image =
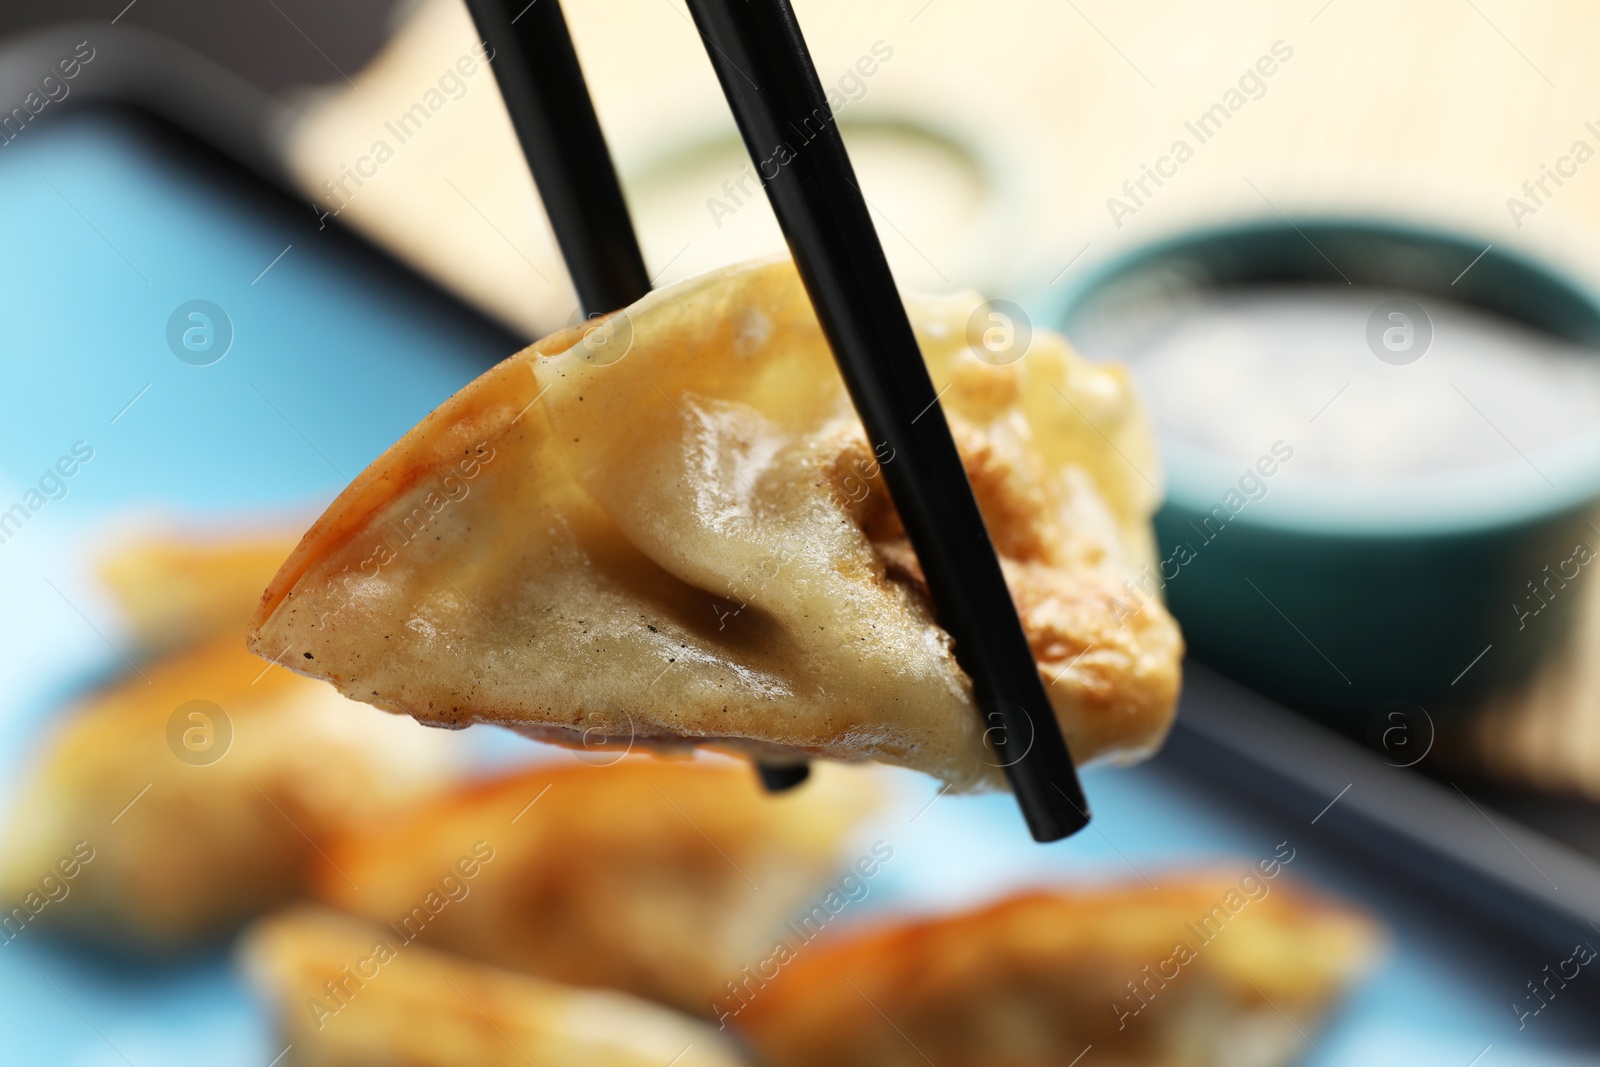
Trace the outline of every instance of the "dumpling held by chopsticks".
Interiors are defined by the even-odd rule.
[[[255,652],[333,683],[348,696],[440,726],[499,723],[540,739],[581,745],[716,746],[779,764],[817,757],[878,760],[922,770],[964,789],[1004,782],[947,633],[939,626],[881,474],[894,452],[866,439],[792,262],[745,263],[656,292],[594,329],[557,333],[498,365],[451,398],[362,473],[313,527],[271,584],[251,625]],[[1161,742],[1175,707],[1182,639],[1158,597],[1148,520],[1156,502],[1153,439],[1125,374],[1080,360],[1061,338],[1036,330],[1022,358],[1004,363],[968,343],[973,321],[987,329],[977,295],[909,303],[909,311],[1062,727],[1077,761],[1142,756]]]

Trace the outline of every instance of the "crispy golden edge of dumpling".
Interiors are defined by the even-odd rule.
[[[603,320],[550,335],[489,369],[469,386],[455,393],[357,475],[299,541],[265,590],[247,626],[252,640],[270,616],[283,604],[299,581],[318,563],[361,534],[389,503],[432,475],[472,457],[477,443],[492,438],[516,420],[538,393],[528,362],[532,355],[551,355],[566,351]]]
[[[262,664],[232,633],[223,633],[126,675],[64,711],[14,804],[0,873],[0,902],[13,919],[21,906],[34,921],[140,951],[166,952],[186,949],[302,892],[308,872],[317,862],[315,841],[440,784],[453,769],[458,749],[405,720],[373,715],[313,680]],[[71,878],[62,877],[62,861],[77,849],[79,853]],[[30,899],[60,893],[34,910]],[[55,876],[55,887],[40,889],[46,875]]]
[[[844,835],[875,808],[881,794],[869,767],[818,767],[809,782],[779,797],[764,793],[747,764],[724,758],[669,759],[597,753],[593,764],[580,762],[521,770],[430,798],[402,816],[324,844],[330,863],[316,879],[315,894],[334,906],[387,924],[396,933],[508,968],[579,985],[616,988],[705,1015],[721,983],[767,951],[785,920],[837,876]]]
[[[968,477],[979,500],[1030,648],[1043,675],[1069,748],[1079,763],[1091,762],[1108,753],[1126,763],[1158,749],[1171,727],[1181,685],[1182,634],[1152,588],[1145,596],[1131,595],[1115,571],[1063,562],[1063,557],[1094,551],[1090,539],[1071,529],[1057,529],[1053,542],[1040,545],[1039,513],[1049,506],[1037,484],[995,454],[990,443],[955,416],[953,422]],[[897,580],[904,581],[931,605],[931,597],[919,563],[891,506],[880,496],[870,496],[855,510],[873,545]],[[847,471],[864,461],[847,453]]]
[[[271,1004],[287,1048],[285,1062],[296,1067],[524,1067],[527,1063],[624,1067],[734,1067],[742,1061],[728,1041],[709,1026],[623,993],[580,989],[498,969],[396,939],[390,930],[308,907],[258,922],[242,942],[239,955],[253,983]]]
[[[1162,875],[1159,889],[1143,882],[1083,890],[1029,891],[963,914],[884,924],[825,944],[800,946],[771,981],[729,997],[727,1021],[745,1033],[767,1067],[886,1067],[923,1062],[906,1042],[937,1052],[940,1067],[992,1064],[1044,1067],[1069,1061],[1089,1044],[1118,1063],[1285,1063],[1301,1041],[1283,1020],[1309,1029],[1345,989],[1374,965],[1383,940],[1377,925],[1360,913],[1251,872],[1252,881],[1218,874]]]

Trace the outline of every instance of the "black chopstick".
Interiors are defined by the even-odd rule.
[[[558,0],[467,0],[467,5],[489,52],[492,68],[586,318],[604,314],[632,304],[650,291],[651,285],[621,187]],[[796,788],[810,776],[807,764],[772,766],[757,763],[760,780],[770,793]]]
[[[558,0],[467,0],[468,8],[488,49],[497,82],[586,317],[622,309],[647,294],[652,288],[622,191]]]
[[[941,623],[954,637],[956,657],[969,676],[997,758],[1004,767],[1030,830],[1037,841],[1058,840],[1088,825],[1088,806],[956,448],[825,95],[788,0],[688,0],[688,5],[742,134],[870,439],[893,450],[883,476],[923,569]]]

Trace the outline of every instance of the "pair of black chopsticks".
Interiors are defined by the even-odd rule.
[[[688,5],[753,160],[774,159],[783,145],[788,162],[763,184],[870,440],[894,450],[882,473],[925,574],[941,624],[953,635],[957,660],[970,677],[989,738],[1035,840],[1050,841],[1071,835],[1089,822],[1085,798],[945,418],[789,0],[688,0]],[[557,0],[467,0],[480,32],[493,52],[496,76],[586,315],[614,311],[643,296],[651,287],[622,193]],[[803,768],[761,768],[769,788],[781,789],[805,779]]]

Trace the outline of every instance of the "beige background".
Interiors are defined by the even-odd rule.
[[[1172,3],[1095,0],[795,0],[823,81],[833,86],[877,41],[894,51],[839,115],[898,276],[911,289],[977,286],[995,295],[1036,295],[1087,247],[1073,272],[1133,245],[1205,220],[1304,213],[1375,215],[1448,225],[1496,247],[1530,250],[1600,289],[1600,161],[1588,163],[1518,228],[1505,203],[1581,138],[1600,149],[1585,120],[1600,122],[1600,72],[1591,59],[1600,13],[1594,5],[1465,0]],[[746,159],[682,0],[567,0],[568,18],[628,193],[650,267],[666,282],[782,244],[768,208],[759,198],[718,221],[707,206]],[[495,88],[483,71],[361,188],[342,216],[509,321],[534,334],[564,323],[574,302]],[[334,95],[310,102],[290,141],[294,169],[311,195],[361,156],[476,38],[460,0],[424,0],[382,57]],[[1276,41],[1294,53],[1204,146],[1183,127],[1217,102]],[[1105,201],[1182,136],[1198,150],[1144,207],[1115,226]]]

